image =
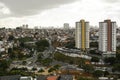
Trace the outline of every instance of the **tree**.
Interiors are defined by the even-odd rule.
[[[78,79],[76,80],[95,80],[93,79],[92,79],[84,77],[78,77]]]
[[[42,65],[46,66],[50,66],[49,65],[52,61],[52,59],[51,58],[48,58],[44,59],[41,61]]]
[[[79,64],[83,65],[85,63],[85,59],[77,57],[73,57],[67,56],[61,53],[57,52],[54,54],[54,59],[58,61],[65,62],[71,64],[71,63],[74,64],[80,65]]]
[[[37,70],[37,68],[33,67],[32,70],[33,71]]]
[[[51,68],[47,71],[50,73],[56,70],[52,67],[53,68]]]
[[[90,42],[90,47],[94,47],[98,48],[98,42]]]
[[[25,65],[28,63],[25,61],[23,61],[22,64]]]
[[[92,73],[94,70],[93,66],[89,64],[86,64],[81,67],[83,68],[85,72]]]
[[[8,71],[6,70],[9,68],[10,64],[10,62],[6,60],[0,60],[0,76],[7,75]]]
[[[5,71],[8,67],[9,69],[10,62],[5,60],[1,60],[0,63],[0,69],[3,70],[4,73],[4,69]]]
[[[97,57],[92,57],[91,62],[99,62],[99,58]]]
[[[25,46],[24,42],[20,42],[20,47],[24,48]]]
[[[38,72],[39,72],[41,73],[45,71],[42,69],[41,68]]]
[[[37,51],[42,52],[47,48],[45,47],[49,47],[49,42],[46,40],[39,40],[41,41],[37,41],[36,44],[35,42]]]
[[[8,41],[10,41],[14,40],[14,36],[13,35],[9,35]]]
[[[49,47],[49,42],[46,40],[39,40],[41,41],[37,41],[35,44],[38,46],[36,47],[41,47],[41,46],[45,47]]]
[[[39,52],[43,52],[45,49],[45,47],[41,46],[37,47],[36,46],[36,50]]]
[[[115,64],[113,65],[113,69],[111,70],[116,71],[120,72],[120,63]]]
[[[12,48],[8,48],[8,53],[12,53],[13,49],[12,51]]]
[[[120,54],[120,46],[118,46],[116,50],[116,53],[119,54]]]
[[[120,63],[120,54],[116,54],[116,63]]]
[[[90,54],[96,54],[96,51],[94,50],[90,50]]]
[[[65,46],[67,48],[73,48],[74,50],[75,46],[75,41],[70,41],[72,42],[67,42]]]
[[[79,63],[78,67],[82,68],[85,64],[85,60],[83,59],[82,58],[79,62]]]
[[[104,59],[105,63],[110,63],[108,64],[113,65],[114,64],[116,60],[115,57],[109,57]]]
[[[104,76],[108,76],[109,74],[108,70],[107,72],[106,70],[104,73]]]
[[[96,77],[101,77],[104,73],[104,72],[100,70],[97,70],[93,72],[93,75]]]
[[[26,67],[18,68],[15,67],[11,69],[11,71],[16,70],[24,71],[28,71],[28,69]]]
[[[31,37],[26,37],[22,38],[18,38],[19,41],[24,43],[25,42],[33,41],[33,38]]]
[[[57,70],[60,68],[60,65],[57,64],[57,65],[52,66]]]

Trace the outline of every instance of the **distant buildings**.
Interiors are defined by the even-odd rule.
[[[69,28],[69,23],[64,23],[64,25],[63,25],[65,30],[68,30]]]
[[[116,54],[115,55],[116,51],[116,22],[112,22],[111,20],[105,20],[104,22],[100,22],[99,25],[99,51],[102,53],[103,57],[114,57]]]
[[[22,29],[28,29],[28,24],[24,24],[20,27],[22,27]]]
[[[89,48],[89,22],[85,22],[85,20],[80,20],[80,22],[76,22],[75,36],[75,47],[80,49],[85,50]]]

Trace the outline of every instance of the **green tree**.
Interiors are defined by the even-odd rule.
[[[25,42],[33,41],[33,38],[31,37],[25,37],[21,38],[18,38],[19,41],[24,43]]]
[[[70,48],[74,49],[75,47],[75,41],[70,41],[72,42],[67,42],[65,45],[66,48]]]
[[[10,41],[14,40],[14,36],[13,35],[9,35],[8,41]]]
[[[94,47],[98,48],[98,42],[90,42],[90,47]]]
[[[49,47],[49,42],[46,40],[39,40],[41,41],[37,41],[36,44],[35,42],[37,51],[42,52],[47,48],[45,47]]]
[[[25,61],[23,61],[22,64],[25,65],[28,63]]]
[[[85,60],[83,59],[82,58],[79,62],[79,63],[78,67],[82,68],[85,64]]]
[[[78,77],[78,79],[76,80],[95,80],[93,79],[83,77]]]
[[[36,71],[38,69],[34,67],[33,66],[32,71]]]
[[[1,60],[0,63],[0,69],[4,71],[5,70],[8,68],[9,68],[10,62],[5,60]]]
[[[97,70],[93,72],[93,74],[95,77],[99,77],[103,76],[104,72],[100,70]]]
[[[90,50],[90,54],[96,54],[96,51],[94,50]]]
[[[116,63],[120,63],[120,54],[116,54]]]
[[[115,57],[109,57],[104,59],[105,63],[110,63],[108,64],[113,65],[115,63],[116,59]]]
[[[111,70],[116,71],[120,72],[120,63],[115,64],[113,65],[113,69]]]
[[[8,53],[12,53],[13,52],[12,48],[8,48]]]
[[[39,72],[41,73],[45,71],[42,69],[41,68],[38,72]]]
[[[24,42],[20,42],[20,47],[24,48],[25,47],[25,43]]]
[[[41,46],[45,47],[49,47],[49,42],[46,40],[39,40],[41,41],[37,41],[35,44],[38,46],[36,47],[41,47]]]
[[[81,67],[83,68],[85,72],[92,73],[94,70],[93,66],[89,64],[86,64]]]
[[[51,68],[47,71],[50,73],[56,70],[52,67],[53,68]]]
[[[118,46],[116,50],[116,53],[119,54],[120,54],[120,46]]]
[[[58,61],[65,62],[71,64],[77,64],[78,65],[82,63],[82,65],[83,65],[85,61],[86,60],[78,57],[73,57],[67,56],[61,53],[57,52],[54,54],[54,59]]]
[[[91,62],[99,62],[99,58],[97,57],[92,57]]]
[[[52,61],[52,59],[50,58],[45,58],[47,59],[43,59],[41,63],[42,63],[42,65],[46,66],[50,66],[49,65]]]
[[[57,65],[52,66],[57,70],[60,68],[60,65],[57,64]]]
[[[108,76],[109,74],[109,72],[108,71],[104,71],[104,76]]]

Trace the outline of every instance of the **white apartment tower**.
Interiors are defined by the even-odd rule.
[[[103,22],[99,22],[99,50],[101,53],[103,57],[115,57],[116,53],[116,22],[111,22],[111,20],[106,20]]]
[[[69,23],[64,23],[64,25],[63,25],[65,30],[69,30]]]
[[[89,22],[85,22],[85,20],[80,20],[80,22],[76,22],[75,36],[75,47],[81,49],[81,50],[85,50],[89,48]]]

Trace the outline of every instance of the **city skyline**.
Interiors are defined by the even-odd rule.
[[[0,27],[4,27],[2,26],[9,27],[16,27],[21,25],[22,24],[29,24],[29,27],[40,26],[53,26],[57,27],[58,26],[63,27],[64,22],[65,23],[69,23],[71,25],[69,26],[75,27],[75,22],[81,19],[86,19],[84,20],[90,21],[90,25],[97,26],[99,26],[99,21],[101,21],[105,19],[110,19],[117,22],[118,26],[120,25],[119,13],[120,9],[119,8],[120,0],[91,0],[70,0],[56,0],[58,1],[53,0],[49,1],[49,0],[42,1],[38,0],[35,1],[31,0],[19,0],[21,1],[15,0],[0,0],[0,21]]]

